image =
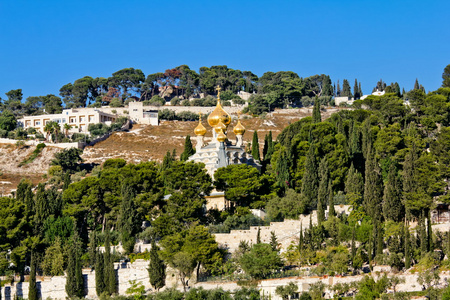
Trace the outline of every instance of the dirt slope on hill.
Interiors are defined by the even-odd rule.
[[[168,150],[169,151],[176,149],[177,156],[183,152],[184,141],[187,135],[193,136],[192,141],[195,147],[195,140],[194,129],[199,122],[165,121],[161,121],[160,126],[140,125],[134,125],[132,129],[128,132],[118,132],[113,134],[107,139],[91,147],[86,147],[84,151],[83,158],[87,163],[101,163],[110,158],[124,158],[129,162],[136,163],[151,160],[161,161]],[[251,142],[254,130],[257,130],[261,150],[264,142],[264,136],[271,131],[274,139],[289,124],[312,114],[312,109],[287,109],[285,110],[278,110],[273,113],[269,114],[264,118],[244,118],[241,122],[246,129],[244,136],[244,142]],[[228,137],[231,141],[235,141],[235,136],[232,130],[238,121],[234,118],[228,129]],[[324,120],[339,109],[331,108],[321,113]],[[208,132],[205,137],[207,142],[212,136],[211,127],[203,120],[203,125],[207,128]]]

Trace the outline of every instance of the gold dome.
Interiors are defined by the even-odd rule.
[[[221,122],[227,126],[231,123],[231,117],[222,107],[220,101],[220,88],[218,88],[218,95],[216,108],[213,111],[208,117],[207,120],[209,124],[212,128],[217,126],[219,122]]]
[[[227,126],[221,121],[220,120],[216,127],[214,127],[214,128],[216,132],[216,133],[220,133],[221,130],[224,134],[225,130],[226,132]]]
[[[240,121],[239,119],[237,124],[233,129],[233,133],[234,131],[235,135],[243,135],[245,132],[245,128],[240,122]]]
[[[201,120],[201,115],[200,113],[199,119],[199,123],[195,129],[194,128],[194,133],[198,136],[203,136],[205,135],[207,131],[205,127],[202,125]]]
[[[221,129],[220,132],[217,137],[217,140],[220,142],[224,142],[226,140],[226,136]]]

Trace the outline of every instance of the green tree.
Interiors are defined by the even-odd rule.
[[[320,102],[318,98],[319,97],[316,97],[314,103],[313,111],[312,116],[312,122],[315,123],[320,123],[322,121],[320,109]]]
[[[449,63],[444,69],[442,76],[443,80],[442,87],[450,87],[450,64]]]
[[[369,146],[367,161],[366,159],[365,175],[364,196],[363,205],[368,215],[375,221],[381,221],[381,205],[383,194],[383,185],[379,167],[375,157],[372,153],[371,148]]]
[[[260,156],[259,145],[257,131],[255,130],[253,135],[252,144],[252,151],[251,153],[254,159],[258,161],[262,160],[260,158]]]
[[[36,254],[32,250],[30,266],[31,264],[31,266],[29,282],[29,288],[28,299],[31,300],[38,300],[39,298],[36,281],[36,263],[37,265],[36,258]]]
[[[352,98],[353,96],[351,92],[351,88],[349,83],[348,80],[344,79],[343,81],[343,85],[341,95],[343,97],[347,97]]]
[[[184,149],[183,153],[180,156],[180,160],[182,161],[186,161],[188,158],[194,154],[195,154],[195,149],[194,149],[189,135],[187,135],[185,140]]]
[[[329,179],[328,186],[328,199],[329,207],[328,216],[331,217],[336,216],[336,214],[334,204],[334,196],[331,179]]]
[[[83,151],[80,149],[74,148],[70,148],[68,149],[64,149],[63,151],[55,153],[54,156],[55,157],[52,161],[52,165],[57,165],[61,166],[63,171],[66,172],[74,173],[74,172],[79,170],[79,163],[83,161],[81,157],[81,155]]]
[[[121,236],[122,242],[124,249],[128,254],[134,252],[135,238],[140,228],[140,220],[138,212],[134,202],[135,192],[132,186],[132,183],[125,181],[122,185],[122,201],[120,209],[119,223],[119,227],[121,232]]]
[[[105,242],[104,265],[104,273],[105,291],[110,295],[112,295],[116,293],[117,286],[115,269],[114,268],[114,263],[110,248],[111,247],[110,242],[110,230],[108,226],[105,231],[106,232],[105,237]]]
[[[397,170],[394,164],[395,163],[391,163],[388,174],[387,181],[384,188],[383,203],[383,212],[385,220],[392,220],[396,222],[400,222],[404,218],[405,212],[404,206],[402,202],[402,194],[401,183],[399,178],[397,174]]]
[[[317,175],[318,171],[315,155],[315,148],[314,144],[311,144],[307,154],[305,165],[305,170],[302,181],[301,194],[306,207],[310,210],[314,209],[316,207],[317,203],[318,190],[319,180]]]
[[[277,251],[273,251],[270,244],[260,243],[252,246],[252,248],[247,252],[243,254],[240,260],[240,264],[243,270],[249,275],[253,278],[257,279],[261,279],[265,278],[275,271],[279,270],[283,264],[279,256]]]
[[[104,254],[100,252],[97,252],[96,256],[95,265],[95,280],[96,290],[97,296],[99,296],[106,291],[105,276]]]
[[[66,288],[66,292],[69,298],[79,297],[80,298],[84,296],[84,284],[82,274],[82,267],[80,259],[81,255],[80,243],[77,232],[75,233],[72,241],[72,246],[71,244],[66,274],[67,272]]]
[[[3,111],[0,115],[0,129],[2,130],[11,131],[15,129],[17,125],[17,121],[16,118],[13,113],[9,110],[3,110]]]
[[[153,238],[151,243],[150,258],[149,267],[148,269],[150,284],[158,291],[165,286],[166,271],[166,267],[164,263],[160,258],[158,254],[159,249]]]
[[[319,177],[320,179],[318,191],[317,216],[319,226],[324,220],[325,222],[325,211],[328,195],[328,166],[327,159],[324,157],[321,161],[319,165]]]

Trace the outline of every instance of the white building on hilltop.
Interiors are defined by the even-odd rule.
[[[219,90],[216,108],[213,111],[208,117],[208,124],[212,127],[213,138],[207,145],[204,141],[204,136],[208,130],[202,125],[200,117],[199,123],[194,132],[196,135],[196,153],[188,158],[188,161],[201,162],[205,164],[205,167],[212,179],[216,170],[221,167],[225,167],[232,164],[246,164],[255,167],[259,170],[261,166],[259,162],[253,158],[251,154],[245,152],[243,141],[243,135],[246,131],[239,119],[233,130],[236,135],[236,141],[234,145],[228,140],[226,134],[228,125],[231,123],[231,117],[222,107],[220,101],[220,90]],[[214,191],[208,198],[207,209],[213,208],[221,210],[228,207],[229,203],[225,198],[223,192]]]

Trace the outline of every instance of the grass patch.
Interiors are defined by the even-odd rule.
[[[43,143],[39,143],[36,147],[36,148],[31,154],[28,158],[23,161],[19,163],[19,167],[21,167],[29,163],[30,163],[36,159],[42,151],[42,150],[46,145]]]

